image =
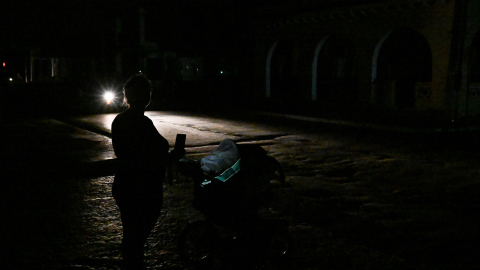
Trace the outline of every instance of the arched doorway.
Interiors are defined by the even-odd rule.
[[[267,61],[267,91],[266,96],[281,100],[288,100],[295,97],[294,94],[293,66],[294,58],[294,44],[289,41],[280,41],[274,44],[271,49]]]
[[[469,70],[470,70],[470,74],[469,79],[470,83],[480,84],[480,35],[478,32],[472,42],[471,50]]]
[[[396,108],[402,109],[407,108],[414,108],[416,103],[415,96],[415,87],[417,82],[431,82],[432,78],[432,55],[429,44],[423,36],[415,30],[407,28],[401,28],[392,31],[385,36],[378,44],[373,59],[373,65],[372,80],[377,87],[376,91],[378,96],[383,96],[379,101],[386,104],[382,105],[392,105]]]
[[[466,115],[480,115],[480,32],[475,35],[470,48],[470,53],[468,61],[469,70],[468,83],[468,89],[467,93]]]
[[[317,100],[322,103],[336,105],[351,105],[354,101],[356,97],[357,91],[354,73],[355,71],[355,52],[353,44],[348,39],[335,36],[328,36],[319,43],[315,52],[312,76],[312,99]]]

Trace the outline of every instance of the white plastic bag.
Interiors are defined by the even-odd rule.
[[[238,149],[236,145],[233,141],[229,139],[224,139],[220,144],[216,150],[210,155],[206,157],[201,160],[201,169],[205,172],[213,176],[217,176],[235,164],[239,160],[240,156]]]

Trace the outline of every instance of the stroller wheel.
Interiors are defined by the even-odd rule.
[[[262,269],[290,269],[289,264],[290,255],[292,247],[292,240],[286,226],[279,226],[271,229],[268,234],[266,244],[264,251],[265,264],[263,265]]]
[[[180,235],[178,244],[179,254],[182,259],[183,260],[188,263],[197,264],[201,262],[207,262],[213,253],[216,241],[218,241],[218,235],[215,230],[214,226],[210,222],[204,221],[196,221],[188,225],[187,225]]]

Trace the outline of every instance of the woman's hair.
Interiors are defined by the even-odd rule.
[[[134,105],[137,106],[145,106],[145,107],[149,104],[151,96],[151,86],[148,80],[144,76],[140,75],[130,77],[125,84],[123,89],[124,97],[124,103],[130,106]]]

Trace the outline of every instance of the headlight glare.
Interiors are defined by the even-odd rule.
[[[113,92],[109,91],[108,91],[103,94],[103,97],[106,103],[109,104],[113,103],[114,97],[115,99],[115,94]]]

